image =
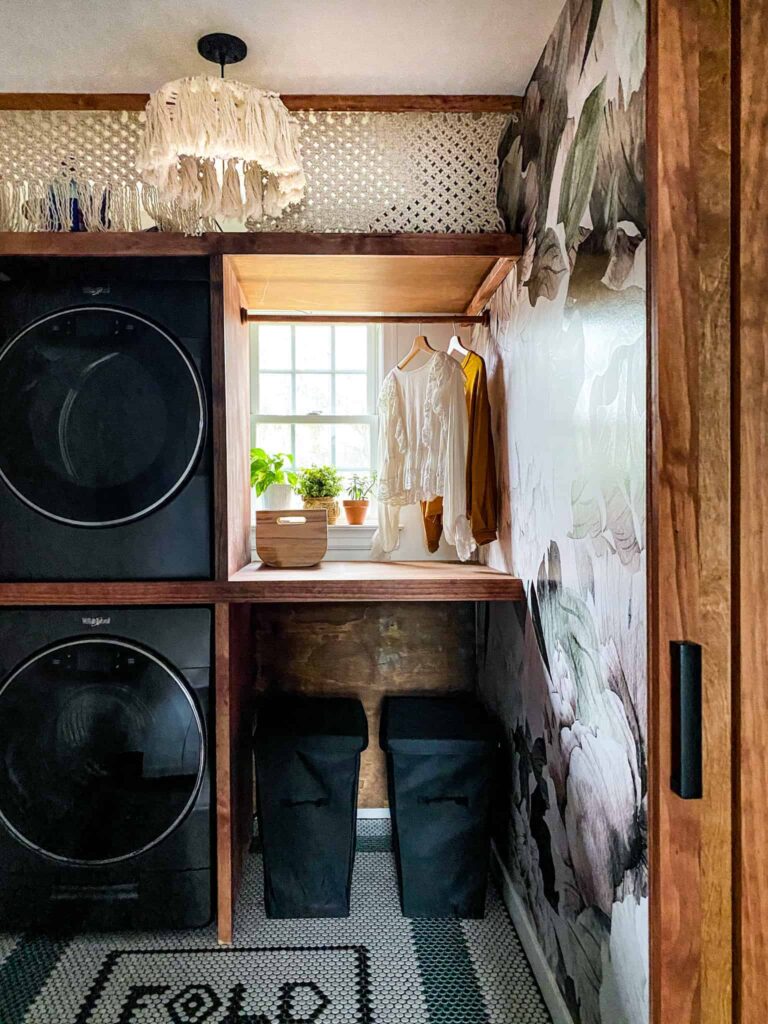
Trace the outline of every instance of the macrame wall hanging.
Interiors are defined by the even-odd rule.
[[[262,178],[262,219],[253,194],[237,213],[235,201],[230,209],[234,216],[212,214],[201,187],[192,203],[180,194],[172,198],[140,180],[137,165],[146,126],[142,114],[132,112],[0,111],[0,230],[33,231],[70,229],[136,231],[151,227],[193,233],[216,230],[484,232],[502,229],[496,205],[497,145],[509,115],[490,113],[322,113],[302,110],[291,115],[299,129],[306,182],[303,199],[278,214],[276,193],[284,199],[291,195],[290,172],[286,171],[282,192]]]

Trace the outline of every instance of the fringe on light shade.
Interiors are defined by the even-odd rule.
[[[194,211],[205,218],[225,217],[258,221],[265,217],[278,218],[289,205],[300,202],[305,190],[298,122],[291,116],[277,95],[242,83],[209,76],[195,76],[168,83],[150,97],[146,110],[144,131],[135,163],[142,181],[155,190],[159,202],[172,204],[176,209]]]

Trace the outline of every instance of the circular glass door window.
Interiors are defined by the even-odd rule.
[[[85,864],[104,864],[131,857],[157,844],[182,822],[197,796],[204,770],[204,731],[195,703],[183,682],[151,652],[121,640],[71,640],[32,657],[0,686],[0,819],[24,844],[57,860]]]
[[[41,318],[15,336],[0,354],[0,475],[20,499],[49,518],[77,526],[99,527],[130,522],[158,508],[183,486],[194,468],[203,444],[206,418],[203,390],[196,369],[183,348],[161,328],[136,314],[116,308],[89,306],[69,309]]]

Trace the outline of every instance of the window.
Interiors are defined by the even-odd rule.
[[[288,452],[294,455],[296,467],[327,464],[335,465],[346,479],[355,473],[369,476],[376,465],[378,376],[378,334],[375,325],[253,324],[251,330],[251,441],[269,452]]]

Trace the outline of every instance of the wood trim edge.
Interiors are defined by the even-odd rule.
[[[522,110],[523,97],[509,94],[468,94],[464,95],[422,94],[285,94],[280,97],[287,108],[294,111],[309,110],[328,112],[351,112],[428,113],[433,112],[456,113],[512,113]],[[148,93],[0,93],[0,110],[32,111],[36,110],[87,111],[143,111],[149,98]]]
[[[465,310],[465,315],[474,316],[482,314],[494,294],[508,276],[517,262],[517,258],[507,257],[499,257],[491,268],[486,276],[477,289],[473,297]]]

